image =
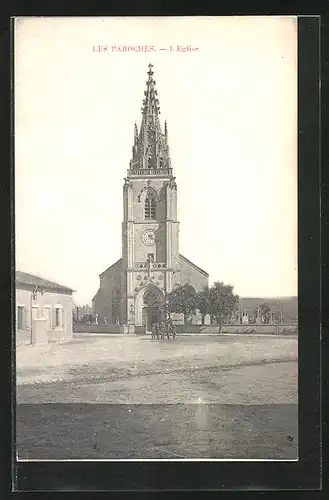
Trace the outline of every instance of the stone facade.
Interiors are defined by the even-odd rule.
[[[16,313],[16,339],[17,343],[30,343],[32,338],[31,325],[33,330],[34,321],[41,318],[46,318],[46,332],[48,341],[55,341],[70,340],[72,337],[72,321],[73,301],[72,296],[73,290],[30,274],[17,272],[16,275],[16,299],[15,303]]]
[[[121,321],[121,311],[122,307],[121,300],[121,286],[122,264],[122,259],[120,259],[100,275],[100,286],[98,291],[93,300],[93,313],[98,315],[102,319],[106,318],[106,322],[109,324],[115,324]]]
[[[151,64],[150,66],[142,111],[142,119],[140,131],[135,124],[134,144],[132,150],[132,157],[123,188],[122,258],[100,275],[100,287],[93,300],[93,311],[102,318],[106,317],[109,323],[132,324],[149,328],[152,322],[164,319],[164,315],[166,295],[172,291],[174,287],[188,282],[198,290],[208,284],[208,274],[179,253],[179,224],[177,216],[177,186],[173,172],[169,152],[167,124],[162,134],[159,118],[159,108]]]
[[[203,290],[206,285],[208,285],[208,274],[193,263],[187,259],[187,258],[180,254],[179,256],[180,272],[180,280],[181,278],[180,284],[183,285],[187,283],[193,285],[197,292]]]

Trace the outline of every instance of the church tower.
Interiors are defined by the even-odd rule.
[[[173,173],[169,152],[167,125],[165,121],[163,132],[160,123],[160,112],[158,95],[155,85],[153,67],[150,63],[142,109],[142,118],[140,128],[134,127],[134,143],[132,149],[132,157],[123,188],[122,258],[122,290],[121,319],[122,323],[133,322],[136,326],[144,325],[149,328],[151,323],[164,319],[165,297],[179,281],[179,223],[177,219],[177,187]]]
[[[140,129],[135,123],[132,155],[123,188],[122,257],[99,275],[100,281],[99,289],[93,299],[93,311],[98,314],[99,318],[111,326],[111,331],[122,331],[126,325],[135,325],[136,329],[129,329],[138,333],[150,331],[152,323],[162,321],[166,316],[166,297],[177,285],[191,284],[198,291],[208,284],[209,274],[179,253],[179,223],[177,219],[177,189],[169,152],[167,124],[161,129],[159,102],[152,64],[150,63],[144,96]],[[171,315],[175,321],[182,321],[181,314]]]

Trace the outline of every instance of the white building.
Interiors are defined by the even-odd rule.
[[[16,343],[30,343],[32,338],[32,332],[34,320],[38,318],[46,318],[46,328],[48,341],[68,340],[72,338],[72,323],[73,301],[72,295],[74,291],[70,288],[34,275],[19,271],[16,271]]]

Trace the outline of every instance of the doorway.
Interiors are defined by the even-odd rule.
[[[147,307],[143,307],[143,326],[145,327],[146,331],[147,332],[151,332],[152,326],[152,324],[156,323],[161,321],[161,311],[158,307],[154,306],[145,306]]]

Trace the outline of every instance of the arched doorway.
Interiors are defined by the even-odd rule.
[[[143,296],[142,311],[142,323],[145,328],[147,332],[151,332],[152,324],[163,320],[163,316],[164,296],[160,290],[156,287],[153,286],[145,289]]]

